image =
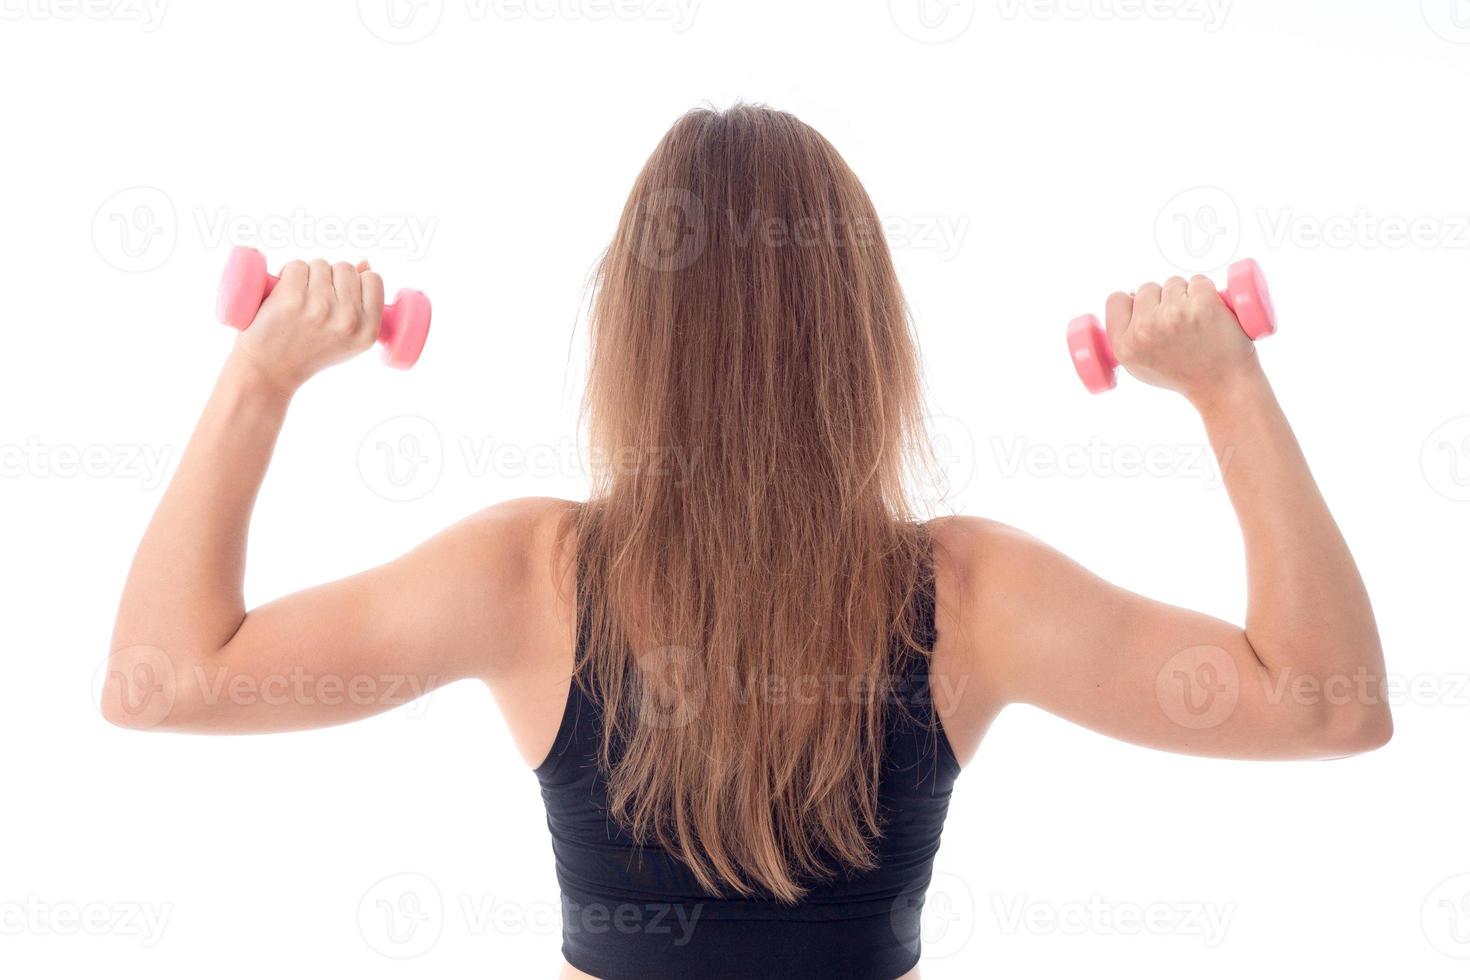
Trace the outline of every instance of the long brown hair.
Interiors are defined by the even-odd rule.
[[[578,682],[600,699],[607,722],[602,755],[613,816],[639,840],[654,841],[687,863],[707,891],[797,901],[809,883],[843,869],[870,869],[881,824],[876,801],[895,640],[919,648],[906,612],[916,590],[926,588],[923,531],[910,517],[905,489],[925,446],[917,354],[907,312],[876,211],[858,179],[828,141],[790,114],[744,104],[722,112],[698,109],[680,118],[645,163],[597,273],[589,323],[591,355],[584,411],[596,470],[594,493],[575,518],[580,588]]]

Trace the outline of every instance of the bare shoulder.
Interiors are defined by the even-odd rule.
[[[469,601],[486,615],[469,617],[484,629],[482,677],[493,683],[517,674],[540,674],[562,670],[563,650],[571,633],[571,564],[575,551],[571,538],[576,502],[539,497],[514,499],[485,508],[443,532],[439,573],[460,574],[462,590],[474,598]]]
[[[1009,586],[1025,585],[1048,573],[1060,561],[1067,561],[1060,554],[1036,538],[1020,530],[997,521],[971,516],[952,516],[934,520],[928,525],[934,548],[937,574],[950,580],[954,592],[966,595],[972,600],[1003,594]]]
[[[933,520],[928,526],[933,544],[937,598],[936,613],[939,638],[934,651],[935,669],[954,696],[939,708],[950,738],[962,762],[972,755],[996,714],[1011,700],[1010,679],[1015,666],[1011,639],[1033,630],[1047,603],[1046,594],[1056,584],[1056,563],[1066,560],[1034,537],[1006,524],[978,517],[954,516]]]
[[[479,563],[484,573],[509,585],[522,581],[527,573],[554,567],[571,530],[571,521],[579,505],[572,501],[546,497],[527,497],[513,499],[487,507],[458,523],[447,532],[479,559]]]

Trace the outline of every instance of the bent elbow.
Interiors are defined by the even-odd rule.
[[[1325,719],[1318,735],[1318,745],[1326,758],[1343,758],[1362,754],[1382,748],[1391,741],[1394,729],[1391,712],[1385,705],[1338,712]]]
[[[99,700],[100,713],[107,722],[117,727],[139,731],[160,731],[175,727],[185,713],[182,709],[188,699],[189,671],[180,669],[168,655],[156,647],[136,646],[114,651],[109,658]]]

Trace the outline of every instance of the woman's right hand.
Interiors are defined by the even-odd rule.
[[[1178,391],[1197,406],[1213,400],[1219,393],[1230,390],[1238,380],[1260,371],[1253,345],[1211,281],[1198,275],[1191,280],[1176,277],[1161,285],[1147,282],[1131,294],[1115,293],[1107,302],[1106,327],[1109,340],[1119,362],[1132,375],[1152,385]]]
[[[279,280],[249,326],[236,339],[236,349],[271,381],[287,392],[293,392],[318,371],[351,358],[372,346],[379,336],[384,305],[384,287],[381,279],[365,262],[355,265],[315,260],[309,263],[297,260],[284,265]]]

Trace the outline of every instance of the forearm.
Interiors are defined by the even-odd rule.
[[[1259,365],[1252,359],[1248,370],[1208,398],[1197,401],[1244,536],[1248,581],[1247,638],[1273,679],[1289,681],[1307,678],[1339,685],[1351,680],[1355,692],[1383,676],[1384,666],[1377,629],[1367,592],[1347,545],[1314,480],[1299,445]]]
[[[187,657],[217,649],[229,640],[244,618],[243,580],[249,519],[289,404],[290,393],[270,381],[238,350],[226,363],[175,474],[146,531],[130,569],[116,621],[112,644],[113,651],[143,645],[164,649],[172,657]]]

